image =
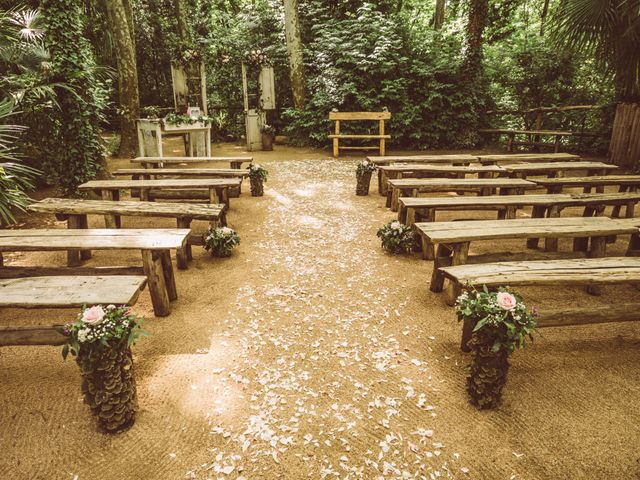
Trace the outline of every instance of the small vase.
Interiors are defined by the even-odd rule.
[[[467,380],[467,389],[470,396],[471,403],[479,409],[492,409],[500,405],[502,397],[502,391],[507,379],[509,367],[507,350],[502,349],[492,353],[491,348],[493,341],[475,332],[467,344],[471,348],[472,360],[470,374]]]
[[[109,346],[95,345],[90,347],[81,345],[76,361],[81,370],[82,382],[81,387],[85,402],[90,408],[92,413],[96,418],[98,426],[102,431],[110,433],[118,433],[126,430],[134,424],[136,412],[138,407],[136,383],[134,375],[132,353],[125,340],[117,342],[109,342]]]
[[[250,179],[251,195],[255,197],[259,196],[263,196],[264,192],[264,188],[263,181],[261,178],[257,177],[251,177]]]
[[[273,151],[273,146],[274,136],[275,135],[262,133],[261,135],[262,149],[265,151]]]
[[[369,194],[369,190],[372,173],[368,172],[369,173],[356,174],[357,179],[356,194],[358,196],[366,196]]]

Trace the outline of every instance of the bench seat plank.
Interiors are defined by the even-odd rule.
[[[247,156],[230,156],[225,157],[221,156],[217,157],[173,157],[137,157],[131,160],[132,163],[151,164],[156,164],[165,163],[169,164],[174,163],[183,163],[187,164],[192,163],[221,162],[240,163],[250,163],[253,161],[253,157]]]
[[[388,175],[395,172],[406,173],[420,172],[429,173],[458,174],[496,174],[505,173],[505,170],[496,165],[448,165],[410,164],[395,163],[388,165],[379,165],[378,169],[385,171]]]
[[[358,139],[378,139],[382,138],[386,139],[390,139],[392,135],[369,134],[331,134],[327,137],[332,138]],[[341,147],[343,149],[347,147]],[[360,148],[362,147],[357,147]]]
[[[229,169],[203,168],[166,168],[156,169],[135,168],[119,169],[111,173],[116,176],[146,175],[161,176],[192,176],[215,177],[237,177],[244,178],[248,176],[248,171],[244,170],[228,168]]]
[[[205,188],[222,186],[233,187],[239,186],[241,180],[233,178],[225,179],[211,178],[213,179],[173,179],[139,180],[123,179],[113,180],[92,180],[78,186],[78,190],[110,190],[148,188],[180,189],[189,188]]]
[[[478,160],[483,164],[495,164],[499,162],[525,162],[529,163],[548,162],[563,161],[561,162],[574,161],[578,161],[582,158],[578,155],[566,153],[526,153],[524,154],[500,154],[478,155]]]
[[[367,159],[371,162],[377,165],[386,165],[399,162],[406,163],[469,163],[478,161],[478,157],[470,154],[445,154],[441,155],[436,154],[432,155],[422,155],[400,156],[368,156]]]
[[[0,251],[49,251],[75,249],[100,250],[127,249],[166,250],[184,248],[190,233],[190,229],[30,229],[28,230],[0,230]]]
[[[389,185],[394,188],[403,189],[410,189],[414,188],[425,192],[430,191],[450,191],[468,188],[509,188],[526,189],[537,188],[537,185],[533,182],[521,179],[503,178],[480,178],[444,179],[417,179],[405,178],[401,179],[388,180]]]
[[[584,187],[607,186],[617,185],[622,186],[640,186],[640,175],[607,175],[603,176],[571,177],[547,178],[535,178],[530,180],[541,186],[548,187]]]
[[[523,163],[502,165],[503,169],[510,173],[545,174],[552,172],[576,170],[614,170],[620,168],[616,165],[601,162],[581,161],[573,161],[571,162],[558,162],[536,163]]]
[[[133,305],[146,284],[147,280],[145,276],[97,276],[93,277],[83,276],[45,276],[0,280],[0,307],[37,308],[75,308],[87,305],[107,304],[124,305]]]

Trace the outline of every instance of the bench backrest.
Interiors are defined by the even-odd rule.
[[[391,118],[391,112],[383,111],[381,112],[329,112],[329,120],[387,120]]]

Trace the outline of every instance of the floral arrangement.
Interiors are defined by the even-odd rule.
[[[376,165],[371,162],[370,161],[366,159],[358,163],[356,170],[356,175],[359,177],[364,175],[373,173],[376,169]]]
[[[240,244],[240,238],[236,231],[228,227],[223,227],[219,228],[210,228],[204,238],[204,249],[211,252],[212,256],[219,257],[229,257],[233,249]]]
[[[399,253],[410,252],[416,245],[415,237],[412,228],[397,221],[393,221],[386,224],[378,230],[377,235],[381,240],[382,248],[391,253]]]
[[[472,362],[467,380],[467,389],[472,404],[481,409],[496,408],[501,402],[502,390],[506,382],[509,366],[508,357],[515,349],[524,347],[527,336],[531,338],[536,327],[535,310],[529,311],[519,295],[511,292],[506,288],[501,288],[496,292],[490,292],[485,285],[481,291],[474,290],[461,293],[456,302],[456,312],[459,319],[469,323],[473,328],[471,337],[465,344],[471,350]]]
[[[109,305],[105,308],[99,305],[90,307],[84,307],[76,322],[65,325],[62,333],[68,337],[67,343],[64,344],[62,352],[63,358],[67,358],[69,352],[77,357],[81,346],[96,347],[106,347],[114,342],[118,344],[125,341],[128,348],[137,338],[148,335],[141,328],[143,319],[132,314],[127,306],[118,307],[114,305]]]
[[[192,116],[185,114],[178,114],[171,111],[164,119],[165,124],[172,125],[179,125],[183,124],[192,125],[196,123],[202,123],[205,127],[211,124],[213,120],[212,118],[206,115]]]
[[[472,320],[476,322],[473,332],[485,331],[492,340],[491,351],[496,352],[500,350],[505,350],[510,353],[519,348],[523,348],[527,337],[530,338],[536,327],[535,314],[535,309],[529,311],[520,296],[510,291],[506,288],[500,288],[497,292],[489,291],[486,286],[480,291],[475,290],[463,292],[456,301],[456,312],[459,320]]]
[[[244,57],[244,61],[247,65],[252,66],[259,67],[265,65],[270,65],[270,60],[267,55],[265,51],[261,49],[253,49],[246,52]]]
[[[270,135],[275,135],[275,127],[271,126],[272,125],[265,124],[260,128],[260,132],[263,134]]]
[[[266,182],[268,177],[268,171],[263,167],[259,164],[252,164],[247,167],[249,174],[250,179],[258,179],[263,182]]]

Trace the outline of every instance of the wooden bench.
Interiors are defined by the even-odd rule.
[[[334,111],[329,113],[329,119],[335,122],[334,134],[328,136],[333,141],[333,155],[335,158],[339,157],[340,149],[347,150],[363,150],[378,149],[380,157],[385,155],[385,141],[392,136],[385,134],[385,120],[391,119],[391,113],[386,111],[380,112],[338,112]],[[378,121],[379,134],[347,134],[341,133],[341,121]],[[341,139],[378,139],[378,146],[340,146]]]
[[[628,216],[633,214],[633,207],[640,199],[640,193],[611,193],[609,194],[559,194],[484,196],[474,197],[443,197],[423,198],[401,197],[399,201],[398,221],[412,226],[416,221],[417,216],[427,221],[435,221],[436,211],[448,211],[495,210],[499,212],[498,219],[514,219],[516,210],[528,206],[533,206],[532,218],[557,217],[564,208],[571,207],[585,207],[584,216],[602,216],[606,206],[627,205]]]
[[[602,188],[606,186],[619,186],[620,192],[629,191],[636,191],[640,185],[640,175],[606,175],[604,176],[570,177],[542,178],[533,178],[531,181],[547,189],[547,193],[560,193],[565,188],[583,188],[585,193],[590,193],[591,188]]]
[[[78,190],[83,191],[93,191],[102,196],[103,200],[119,200],[119,194],[121,189],[136,190],[140,190],[140,199],[143,201],[152,200],[154,196],[152,191],[173,190],[204,189],[208,191],[209,203],[214,204],[220,203],[230,207],[229,194],[229,188],[239,188],[242,179],[233,178],[231,179],[172,179],[150,180],[95,180],[87,182],[78,186]],[[185,197],[190,198],[194,195],[189,191]]]
[[[385,165],[390,165],[396,163],[403,163],[407,164],[412,163],[435,164],[462,165],[468,165],[473,162],[477,161],[477,157],[469,154],[452,154],[450,155],[425,155],[403,156],[368,156],[367,160],[379,167]],[[378,190],[380,195],[387,196],[386,183],[386,171],[378,169]]]
[[[618,166],[601,162],[579,161],[571,162],[528,163],[522,163],[506,165],[501,166],[511,177],[525,178],[529,175],[545,175],[549,177],[558,177],[569,171],[581,170],[586,170],[588,175],[605,175],[610,171],[618,169]]]
[[[398,211],[398,200],[401,194],[409,193],[411,197],[418,197],[418,193],[433,192],[474,192],[480,195],[485,195],[494,190],[498,190],[501,195],[523,194],[525,189],[534,189],[538,187],[535,183],[520,179],[506,178],[473,178],[471,179],[463,178],[461,179],[406,179],[388,180],[388,185],[389,193],[387,197],[387,205],[393,211]]]
[[[478,133],[489,134],[506,135],[508,139],[507,146],[507,151],[513,152],[516,145],[527,145],[539,147],[549,147],[553,148],[554,152],[559,152],[562,138],[568,137],[573,135],[573,132],[546,130],[525,130],[503,129],[481,129]],[[537,140],[539,137],[550,136],[555,138],[554,143],[544,142]],[[529,141],[515,141],[515,135],[525,135],[529,137]]]
[[[0,307],[23,308],[78,308],[88,305],[134,305],[148,280],[143,276],[38,276],[23,278],[0,279]],[[23,345],[63,345],[67,338],[59,332],[62,325],[53,325],[49,326],[0,326],[0,346]]]
[[[0,265],[2,265],[2,252],[21,251],[67,251],[67,263],[69,267],[76,267],[81,264],[81,260],[91,258],[91,250],[133,250],[140,251],[142,256],[142,268],[128,268],[131,273],[143,274],[147,277],[151,298],[156,316],[167,316],[171,310],[170,301],[177,299],[177,288],[169,250],[184,251],[190,230],[186,229],[80,229],[76,230],[54,229],[31,229],[29,230],[0,230]],[[0,268],[10,275],[16,271],[26,270],[38,272],[38,267],[0,267]],[[186,254],[177,253],[177,262],[181,268],[186,268]]]
[[[493,165],[505,162],[510,163],[522,162],[527,163],[544,163],[560,161],[563,162],[578,161],[582,158],[578,155],[566,153],[526,153],[524,154],[496,154],[478,155],[479,162],[484,165]]]
[[[584,286],[634,284],[640,283],[640,258],[628,257],[601,258],[490,263],[475,265],[461,265],[441,268],[443,275],[455,284],[453,294],[463,288],[486,285],[490,288],[508,285],[513,286],[559,286],[580,285]],[[538,321],[540,327],[561,326],[634,320],[638,320],[640,311],[635,303],[625,305],[609,305],[593,309],[593,307],[565,309],[553,312],[547,316],[543,314]],[[471,322],[464,322],[461,346],[464,351],[475,325]]]
[[[58,220],[66,220],[69,229],[88,228],[88,215],[104,215],[106,228],[118,228],[120,223],[115,224],[112,220],[114,216],[156,217],[165,218],[176,218],[177,228],[190,229],[192,220],[199,220],[208,221],[213,228],[226,225],[226,206],[218,204],[190,204],[125,201],[112,201],[54,198],[48,198],[32,204],[26,209],[31,212],[55,214]],[[177,263],[179,268],[186,268],[186,261],[192,258],[191,245],[203,245],[202,235],[192,234],[183,251],[179,250],[177,256]]]
[[[247,157],[214,157],[208,156],[206,157],[138,157],[131,160],[132,163],[139,163],[144,168],[159,168],[166,164],[192,164],[199,163],[222,162],[229,162],[230,168],[235,169],[240,169],[243,163],[252,163],[253,157],[245,156]]]
[[[591,248],[588,253],[591,258],[604,257],[606,253],[606,241],[609,236],[627,234],[639,234],[638,226],[624,223],[620,220],[603,217],[567,217],[565,218],[552,218],[475,221],[417,223],[413,226],[420,235],[422,244],[423,257],[428,258],[425,253],[437,245],[434,259],[434,267],[431,280],[430,291],[439,292],[443,291],[444,277],[440,268],[452,265],[463,265],[467,263],[470,244],[476,241],[495,241],[505,239],[518,239],[543,238],[547,239],[574,238],[573,251],[586,250],[586,246],[574,240],[585,237],[591,239]],[[449,294],[448,299],[454,295]]]

